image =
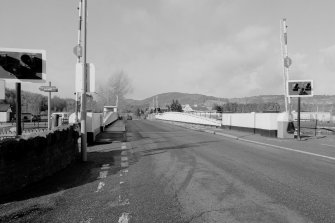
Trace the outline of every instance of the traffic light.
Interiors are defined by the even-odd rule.
[[[300,88],[298,83],[295,83],[292,88],[292,91],[298,91]]]
[[[41,50],[33,50],[11,49],[0,49],[0,79],[24,79],[27,81],[44,81],[45,77],[45,51]]]
[[[287,83],[287,96],[290,97],[312,97],[313,95],[313,80],[289,80]]]
[[[42,73],[42,59],[34,55],[23,54],[21,57],[21,61],[27,65],[30,69],[37,73]]]

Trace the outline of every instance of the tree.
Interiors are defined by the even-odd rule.
[[[182,112],[182,107],[180,103],[179,104],[178,100],[173,100],[171,106],[170,105],[171,111],[179,112]]]
[[[125,72],[121,71],[119,71],[110,76],[107,81],[103,84],[99,86],[98,90],[98,94],[96,97],[97,105],[102,107],[106,105],[116,105],[118,102],[118,106],[120,110],[124,110],[126,105],[125,105],[124,101],[125,97],[128,93],[132,92],[132,87],[131,82],[128,76]]]
[[[222,106],[218,105],[219,104],[214,104],[213,106],[213,110],[215,110],[219,113],[222,113]]]

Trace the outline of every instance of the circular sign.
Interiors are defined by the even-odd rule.
[[[77,57],[81,57],[82,55],[82,46],[81,45],[77,45],[73,48],[73,52]]]
[[[288,68],[290,67],[292,63],[292,59],[287,56],[284,58],[284,65],[287,69]]]

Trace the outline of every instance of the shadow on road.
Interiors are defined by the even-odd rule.
[[[103,164],[109,164],[111,168],[109,172],[111,174],[117,173],[120,169],[120,165],[117,164],[115,160],[120,156],[121,151],[105,151],[96,151],[88,153],[88,161],[84,163],[79,160],[75,161],[64,169],[56,173],[51,176],[47,177],[40,181],[27,186],[17,192],[0,197],[0,204],[16,201],[20,201],[24,200],[54,193],[71,188],[80,186],[94,181],[98,178],[99,174],[99,170]]]

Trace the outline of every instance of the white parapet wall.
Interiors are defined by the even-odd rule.
[[[192,123],[196,124],[214,126],[221,126],[221,121],[204,117],[202,117],[195,115],[191,113],[175,112],[164,112],[166,113],[162,113],[155,115],[155,118],[161,120],[172,121],[188,123]]]
[[[278,128],[278,123],[277,119],[280,113],[257,113],[251,112],[253,113],[222,113],[222,126],[225,128],[240,130],[242,130],[269,136],[276,137]]]
[[[95,138],[98,133],[100,133],[101,129],[101,127],[103,124],[103,114],[101,113],[97,113],[87,112],[86,122],[87,138],[88,142],[90,143],[95,141]],[[69,123],[75,123],[75,113],[72,113],[69,117]],[[80,112],[78,115],[78,120],[80,120]]]
[[[118,120],[119,116],[120,115],[116,112],[110,111],[106,112],[104,112],[103,117],[102,125],[103,127],[107,126],[111,124],[117,120]]]

